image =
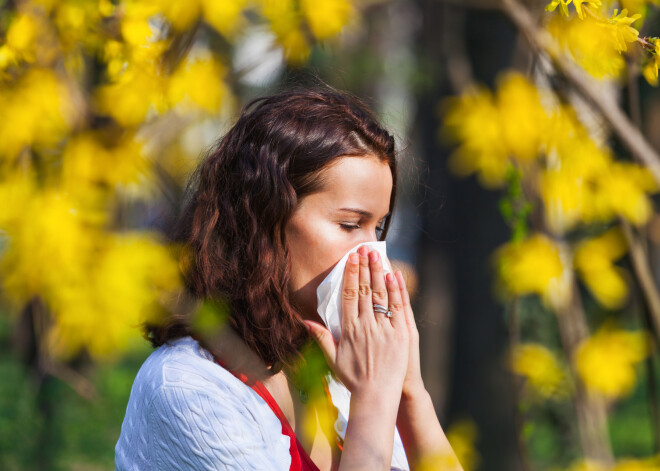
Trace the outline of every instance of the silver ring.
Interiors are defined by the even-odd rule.
[[[386,307],[376,303],[373,303],[374,308],[374,312],[376,312],[381,313],[386,315],[386,317],[391,318],[393,315],[392,311],[388,309]]]

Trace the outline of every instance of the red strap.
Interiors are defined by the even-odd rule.
[[[279,407],[277,403],[262,383],[257,380],[255,384],[251,386],[268,404],[281,422],[282,426],[282,433],[287,436],[291,437],[290,452],[292,457],[290,471],[319,471],[318,467],[312,461],[297,438],[293,429]]]
[[[276,402],[267,389],[259,380],[253,377],[249,377],[242,373],[231,371],[221,360],[216,357],[216,362],[229,371],[236,377],[249,386],[263,398],[281,422],[282,428],[282,433],[290,437],[290,450],[291,460],[290,471],[321,471],[313,462],[297,438],[292,428]]]

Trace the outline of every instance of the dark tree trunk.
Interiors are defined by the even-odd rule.
[[[446,165],[448,150],[442,147],[437,138],[440,124],[437,107],[442,98],[457,93],[456,87],[465,85],[473,73],[476,80],[491,85],[497,72],[509,65],[516,40],[515,31],[502,17],[491,12],[469,11],[434,0],[420,0],[424,24],[419,43],[425,87],[420,91],[415,141],[425,161],[427,172],[423,172],[426,187],[422,192],[423,230],[419,247],[420,294],[417,301],[424,376],[445,429],[456,419],[468,417],[475,421],[479,431],[477,446],[481,456],[480,471],[513,471],[522,469],[516,443],[513,393],[511,379],[503,361],[508,342],[508,336],[503,307],[495,302],[492,295],[493,275],[489,262],[493,250],[508,239],[509,232],[498,212],[499,193],[481,188],[474,177],[460,180],[449,174]]]

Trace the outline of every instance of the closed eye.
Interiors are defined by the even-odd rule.
[[[361,228],[361,226],[356,224],[350,224],[340,223],[340,227],[347,232],[351,232],[355,230],[357,230]],[[385,221],[382,221],[375,229],[375,231],[379,239],[385,228]]]

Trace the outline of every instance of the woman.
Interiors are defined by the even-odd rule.
[[[290,91],[254,100],[200,166],[188,187],[194,190],[175,229],[175,240],[186,246],[185,283],[192,298],[222,300],[228,313],[227,328],[214,335],[196,325],[193,316],[177,315],[146,327],[146,333],[157,350],[146,360],[135,379],[116,451],[116,470],[151,469],[377,470],[391,468],[396,425],[410,465],[420,457],[438,454],[455,458],[439,423],[420,374],[418,335],[404,279],[399,271],[385,275],[379,253],[362,246],[348,257],[342,284],[342,334],[336,343],[317,313],[316,288],[343,256],[357,245],[383,239],[387,232],[396,192],[395,142],[360,101],[333,90]],[[350,416],[342,442],[327,436],[319,422],[315,435],[304,434],[300,415],[303,405],[286,373],[298,362],[301,348],[310,336],[316,340],[334,374],[350,392]]]

